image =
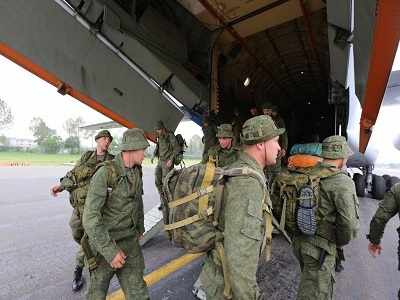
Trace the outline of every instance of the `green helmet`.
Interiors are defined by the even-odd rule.
[[[155,127],[155,131],[156,130],[164,129],[165,127],[164,123],[162,123],[164,122],[160,120],[158,121],[157,122],[157,123]]]
[[[267,101],[263,103],[262,102],[261,109],[273,109],[274,106],[271,102]]]
[[[219,138],[233,138],[233,134],[232,125],[230,124],[221,124],[219,127],[218,125],[216,137]]]
[[[134,129],[129,129],[124,132],[120,148],[121,151],[128,151],[141,150],[145,149],[150,146],[147,140],[144,135],[144,131],[142,129],[136,128],[132,128]]]
[[[110,143],[113,139],[113,138],[108,130],[101,130],[100,133],[99,131],[95,137],[95,141],[96,140],[102,137],[108,137],[110,139]]]
[[[249,119],[244,123],[241,135],[241,139],[244,144],[250,145],[255,144],[269,140],[284,133],[286,129],[282,128],[277,128],[274,122],[270,116],[260,115]]]
[[[346,138],[342,136],[341,136],[336,135],[325,138],[322,143],[322,150],[321,157],[328,159],[340,159],[349,157],[352,153],[352,152],[347,143]]]

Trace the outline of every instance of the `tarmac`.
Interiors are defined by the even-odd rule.
[[[56,198],[51,197],[49,190],[71,167],[0,167],[0,185],[2,193],[0,201],[0,299],[38,299],[43,300],[66,299],[84,299],[84,291],[77,293],[71,292],[71,282],[74,266],[74,256],[78,247],[71,237],[68,221],[72,212],[66,191]],[[345,248],[344,272],[336,274],[336,299],[344,300],[349,299],[397,299],[397,292],[399,285],[400,274],[397,270],[397,249],[398,237],[395,229],[399,226],[399,218],[395,217],[388,223],[382,243],[384,249],[380,257],[372,259],[367,250],[368,240],[364,237],[368,231],[370,220],[376,209],[379,202],[369,198],[360,198],[360,216],[361,226],[358,238]],[[286,241],[281,236],[275,236],[273,242],[273,257],[270,262],[260,264],[258,275],[259,285],[263,294],[263,299],[295,299],[296,291],[299,279],[299,267]],[[195,300],[191,293],[192,286],[201,270],[202,258],[196,261],[149,288],[151,299]],[[160,233],[143,247],[147,273],[184,254],[184,250],[171,245],[164,233]],[[146,212],[159,203],[157,191],[154,186],[153,167],[144,166],[144,208]],[[114,279],[110,287],[110,292],[118,289],[118,282]],[[391,169],[381,171],[394,175]]]

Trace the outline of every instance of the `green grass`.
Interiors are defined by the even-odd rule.
[[[65,163],[75,163],[79,159],[80,155],[62,154],[49,154],[39,153],[17,152],[0,152],[0,164],[17,163],[22,164],[20,163],[31,165],[61,165]]]
[[[29,165],[41,166],[56,165],[62,165],[66,163],[75,163],[80,157],[80,155],[62,154],[50,154],[38,153],[16,152],[0,152],[0,165],[15,163]],[[191,158],[185,160],[186,167],[200,162],[200,159],[195,159]],[[150,159],[146,158],[143,164],[146,165],[152,165]],[[156,165],[157,161],[156,159],[153,165]]]

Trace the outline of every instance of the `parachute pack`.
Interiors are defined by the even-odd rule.
[[[212,163],[208,162],[207,164],[198,164],[190,167],[177,170],[173,169],[165,178],[163,187],[164,191],[163,199],[164,203],[164,216],[165,228],[169,233],[170,238],[176,245],[184,248],[193,253],[206,251],[214,248],[216,242],[222,240],[221,232],[218,229],[218,222],[221,209],[223,205],[223,191],[225,182],[229,177],[242,176],[249,176],[257,179],[263,187],[265,185],[262,176],[249,168],[234,168],[228,169],[218,168]],[[270,207],[266,207],[267,214],[271,215]]]
[[[272,187],[273,195],[272,200],[274,204],[274,209],[280,218],[279,229],[286,229],[288,233],[292,235],[301,233],[300,234],[311,236],[318,234],[329,239],[333,239],[328,232],[322,232],[324,228],[319,228],[318,209],[320,193],[320,180],[337,174],[341,171],[317,166],[313,168],[292,170],[289,172],[283,172],[276,177]]]

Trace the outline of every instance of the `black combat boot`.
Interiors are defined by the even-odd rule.
[[[74,292],[78,292],[82,288],[84,283],[84,279],[82,275],[83,268],[80,266],[76,266],[74,272],[74,276],[72,284],[72,289]]]

